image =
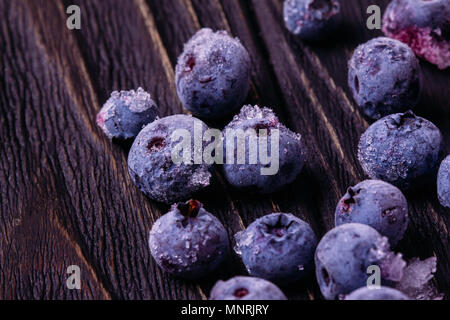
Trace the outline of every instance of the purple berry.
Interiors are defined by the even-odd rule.
[[[193,279],[203,277],[216,269],[225,259],[229,250],[229,241],[227,233],[224,227],[218,219],[204,209],[199,201],[194,200],[190,200],[184,203],[173,204],[169,212],[159,218],[154,224],[150,232],[149,243],[150,250],[153,257],[161,268],[167,272],[184,278]]]
[[[329,33],[336,25],[337,15],[340,10],[340,3],[336,0],[285,0],[283,6],[283,12],[285,24],[289,31],[303,39],[308,40],[318,40],[329,34]]]
[[[244,231],[238,232],[235,236],[236,243],[235,250],[241,257],[243,262],[251,276],[263,278],[279,284],[286,284],[300,279],[313,269],[313,263],[314,251],[317,244],[317,240],[315,235],[309,224],[291,214],[283,213],[272,213],[256,220],[247,227]]]
[[[345,300],[410,300],[407,296],[401,292],[395,289],[382,286],[378,288],[373,288],[363,287],[354,291],[345,297]]]
[[[241,276],[237,276],[225,281],[218,281],[212,289],[209,300],[287,300],[286,296],[283,293],[276,285],[266,280],[258,278]]]
[[[305,160],[305,153],[300,134],[293,133],[281,123],[271,109],[255,106],[246,105],[241,110],[223,130],[225,153],[225,157],[223,169],[226,180],[234,187],[255,193],[269,193],[277,191],[287,184],[293,182],[303,167]],[[245,142],[234,138],[227,139],[230,133],[238,133],[245,132]],[[266,148],[271,161],[261,161],[261,148]],[[240,163],[239,148],[245,147],[245,155]],[[252,157],[255,161],[251,162]]]
[[[383,280],[399,281],[402,277],[405,264],[401,257],[401,254],[396,255],[390,251],[388,240],[371,227],[367,225],[356,223],[348,223],[334,228],[325,234],[318,244],[315,255],[316,275],[321,292],[326,299],[335,299],[342,295],[348,294],[354,290],[366,285],[368,277],[367,268],[372,265],[377,265],[381,271],[381,276]]]
[[[406,189],[421,185],[418,183],[435,174],[442,142],[442,136],[438,128],[431,122],[408,111],[409,112],[395,114],[387,116],[373,123],[360,138],[358,150],[358,155],[359,161],[364,171],[370,178],[382,180],[390,183],[401,189]]]
[[[439,199],[441,204],[446,207],[450,208],[450,156],[449,154],[442,162],[440,166],[440,168],[438,172],[437,183],[437,190]]]
[[[203,134],[208,127],[200,120],[190,116],[184,115],[174,115],[159,119],[146,126],[139,134],[135,140],[130,150],[128,157],[128,169],[132,180],[147,196],[154,200],[170,204],[174,202],[187,199],[210,183],[212,164],[208,164],[202,161],[196,165],[193,151],[190,155],[190,164],[184,161],[178,164],[173,161],[172,156],[173,150],[180,145],[182,139],[172,139],[172,134],[177,130],[183,130],[189,134],[191,138],[191,150],[194,150],[195,137],[194,128],[198,128],[199,132],[195,134]],[[203,142],[203,149],[207,142]]]
[[[450,66],[450,2],[447,0],[392,0],[386,9],[383,19],[383,32],[388,36],[401,41],[410,46],[417,55],[436,65],[442,70]]]
[[[250,58],[247,51],[238,39],[230,37],[225,30],[214,32],[208,28],[202,28],[185,44],[183,52],[178,59],[176,67],[176,76],[175,80],[178,95],[184,107],[197,116],[207,118],[218,118],[228,115],[238,108],[247,96],[250,82]]]
[[[388,237],[391,245],[395,246],[405,233],[408,223],[408,208],[407,201],[402,192],[394,186],[381,180],[365,180],[352,187],[349,187],[346,193],[341,199],[338,204],[335,213],[335,225],[338,226],[345,223],[352,223],[352,222],[365,224],[371,226],[384,236]]]
[[[146,92],[141,88],[138,88],[137,91],[132,90],[128,91],[116,91],[112,92],[111,96],[103,106],[97,116],[97,123],[99,126],[110,139],[114,138],[123,140],[135,137],[143,127],[153,121],[157,118],[157,107],[155,103],[151,98],[150,94]]]
[[[412,50],[406,45],[399,41],[393,39],[382,37],[378,37],[358,46],[348,64],[348,83],[357,104],[364,114],[371,119],[377,119],[393,113],[404,112],[416,106],[420,97],[422,86],[422,76],[419,63]]]

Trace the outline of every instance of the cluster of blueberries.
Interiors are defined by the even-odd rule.
[[[435,176],[442,156],[442,135],[435,125],[409,111],[419,100],[422,84],[420,65],[414,53],[408,45],[390,38],[379,37],[357,47],[349,63],[348,82],[357,105],[368,118],[376,120],[361,137],[358,148],[358,158],[365,173],[371,178],[349,188],[337,205],[335,213],[335,226],[319,241],[308,223],[289,213],[273,213],[259,218],[234,236],[235,244],[234,251],[241,257],[250,277],[240,276],[216,284],[211,292],[210,299],[287,299],[279,288],[301,279],[314,270],[323,296],[327,299],[410,299],[407,295],[391,287],[402,278],[405,261],[391,250],[403,236],[408,224],[408,203],[401,190],[408,190]],[[169,212],[160,217],[152,226],[149,238],[150,252],[160,267],[167,272],[188,279],[198,279],[217,269],[230,253],[230,240],[224,225],[197,200],[187,200],[210,183],[213,163],[174,163],[171,154],[176,143],[171,134],[181,128],[194,135],[194,126],[206,131],[209,126],[194,116],[180,114],[158,118],[156,105],[147,92],[141,88],[130,91],[113,92],[97,116],[97,123],[110,139],[135,139],[128,156],[129,173],[133,182],[151,199],[172,205]],[[226,32],[203,28],[187,42],[177,62],[175,83],[178,95],[184,107],[196,116],[206,119],[222,118],[234,112],[245,100],[249,89],[251,64],[249,55],[238,39],[230,37]],[[226,179],[234,188],[262,194],[276,191],[293,181],[302,169],[305,161],[305,152],[300,135],[291,131],[282,124],[271,109],[246,105],[224,129],[255,129],[253,134],[258,135],[258,130],[265,129],[270,137],[272,129],[279,129],[280,170],[274,175],[260,175],[262,163],[250,164],[227,163],[221,167]],[[284,5],[285,25],[291,32],[306,40],[320,39],[332,30],[340,9],[338,0],[285,0]],[[425,29],[436,30],[442,23],[442,15],[433,15],[437,11],[449,13],[449,1],[393,0],[387,10],[384,21],[389,21],[386,33],[392,37],[408,30],[416,30],[417,37],[426,37]],[[438,173],[437,186],[439,199],[443,206],[450,207],[450,155],[442,163]],[[448,41],[437,38],[426,42],[427,48],[414,45],[415,53],[443,67],[441,56],[430,54],[443,52]],[[381,270],[383,285],[378,291],[367,288],[367,267],[377,265]],[[400,14],[401,8],[408,8],[409,15]],[[244,143],[248,144],[250,136],[246,135]],[[450,60],[444,57],[444,64]]]

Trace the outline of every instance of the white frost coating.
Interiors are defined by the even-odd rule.
[[[242,255],[242,247],[246,247],[252,244],[254,240],[253,233],[245,232],[245,230],[244,230],[237,233],[236,232],[235,238],[236,244],[234,248],[235,252],[239,255]]]
[[[411,259],[403,271],[403,276],[400,282],[396,284],[395,288],[401,291],[413,299],[420,300],[443,300],[443,294],[439,293],[437,288],[432,280],[436,271],[437,259],[436,257],[431,257],[422,261],[418,258]]]
[[[383,237],[375,244],[375,248],[370,250],[369,256],[372,261],[378,261],[381,269],[383,279],[394,281],[396,282],[402,280],[404,269],[407,263],[402,259],[402,254],[398,253],[396,254],[390,250],[389,240],[385,237]]]
[[[138,113],[146,111],[148,109],[152,108],[156,108],[156,106],[149,93],[146,92],[143,88],[139,87],[136,91],[132,90],[128,92],[125,94],[122,90],[121,95],[123,96],[127,95],[126,96],[126,100],[129,101],[129,109],[133,112]]]
[[[137,113],[143,112],[151,108],[156,108],[155,102],[151,99],[151,95],[144,90],[143,88],[139,87],[136,91],[132,90],[126,91],[127,90],[115,91],[111,92],[111,97],[105,104],[105,106],[102,111],[106,114],[111,108],[111,107],[115,105],[115,100],[122,100],[125,104],[125,105],[129,107],[130,111]]]

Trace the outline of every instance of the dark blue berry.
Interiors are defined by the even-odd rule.
[[[417,55],[436,65],[442,70],[450,66],[450,2],[447,0],[394,0],[389,3],[386,9],[383,19],[383,32],[388,36],[396,39],[408,44]]]
[[[373,288],[363,287],[354,291],[345,297],[345,300],[409,300],[409,298],[403,293],[395,289],[387,287],[382,286],[378,288]]]
[[[154,224],[150,232],[149,243],[150,250],[153,257],[161,268],[165,271],[184,278],[193,279],[203,277],[216,269],[225,259],[229,251],[229,241],[227,233],[224,227],[218,219],[204,209],[201,203],[195,200],[190,200],[184,203],[173,204],[169,212],[159,218]]]
[[[127,139],[134,138],[144,126],[157,119],[157,107],[150,95],[141,88],[138,88],[137,91],[132,90],[128,91],[112,92],[111,96],[103,106],[97,116],[97,123],[104,132],[110,139],[114,138],[119,139]]]
[[[352,222],[366,224],[372,227],[384,236],[388,237],[392,246],[395,246],[405,233],[408,223],[408,208],[407,201],[402,192],[394,186],[386,182],[379,180],[365,180],[352,187],[349,187],[346,193],[338,203],[335,213],[335,225],[338,226],[342,224]]]
[[[286,296],[283,293],[276,285],[266,280],[258,278],[241,276],[237,276],[225,281],[218,281],[212,289],[209,300],[287,300]]]
[[[406,45],[399,41],[392,39],[383,37],[379,37],[371,40],[357,47],[353,55],[348,64],[348,83],[357,104],[364,114],[371,119],[377,119],[393,113],[403,112],[416,106],[419,100],[422,86],[422,77],[419,63],[412,50]]]
[[[239,107],[247,96],[250,82],[250,59],[248,53],[239,40],[228,35],[226,31],[213,32],[210,28],[204,28],[199,31],[185,44],[183,53],[179,56],[176,67],[176,76],[175,80],[178,95],[184,107],[197,116],[205,118],[218,118],[228,115]]]
[[[301,139],[301,135],[293,132],[280,123],[278,119],[271,109],[248,105],[243,108],[223,130],[225,153],[225,157],[223,169],[225,177],[230,184],[237,188],[256,193],[269,193],[277,191],[294,180],[302,169],[305,161],[305,151]],[[229,139],[229,133],[236,133],[240,130],[245,131],[245,143],[236,139]],[[260,152],[263,147],[267,149],[272,161],[261,161]],[[239,163],[239,152],[238,147],[245,146],[245,155],[243,163]],[[250,158],[257,155],[256,161],[251,163]],[[268,138],[265,140],[258,140],[264,137]],[[278,153],[274,150],[278,147]],[[229,160],[227,154],[231,155]]]
[[[441,204],[446,207],[450,208],[450,155],[448,155],[441,164],[438,172],[437,183],[437,190],[439,199]]]
[[[319,40],[330,33],[331,30],[336,27],[337,15],[340,10],[340,3],[336,0],[284,0],[283,11],[285,25],[289,31],[305,40]]]
[[[241,257],[243,262],[251,276],[263,278],[279,284],[286,284],[300,279],[312,270],[314,253],[317,244],[317,240],[315,235],[309,224],[291,214],[283,213],[272,213],[256,220],[247,227],[244,231],[238,232],[235,236],[236,243],[235,250]]]
[[[194,152],[191,152],[189,157],[190,163],[183,161],[178,164],[173,161],[172,155],[174,148],[180,146],[181,139],[172,139],[172,134],[177,130],[183,130],[190,135],[191,141],[190,146],[193,151],[195,138],[194,131],[194,127],[198,127],[201,134],[208,128],[201,120],[185,115],[174,115],[159,119],[146,126],[139,134],[135,140],[130,150],[128,157],[128,169],[132,180],[147,196],[154,200],[170,204],[174,202],[187,199],[201,189],[209,185],[211,176],[210,172],[212,165],[205,162],[195,163]],[[204,148],[206,144],[204,141],[202,147]]]
[[[327,232],[318,244],[315,255],[316,277],[322,293],[326,299],[335,299],[352,291],[367,285],[367,280],[369,276],[367,272],[367,268],[372,265],[378,266],[381,271],[381,277],[386,280],[399,281],[403,275],[403,270],[405,263],[402,259],[400,254],[396,255],[391,251],[387,239],[379,234],[376,230],[367,225],[356,223],[348,223],[337,227]]]
[[[360,138],[358,150],[358,158],[363,169],[370,178],[382,180],[390,183],[401,189],[406,189],[419,186],[421,180],[423,181],[435,174],[442,142],[442,136],[438,128],[431,122],[415,115],[411,111],[404,113],[400,113],[387,116],[373,123]]]

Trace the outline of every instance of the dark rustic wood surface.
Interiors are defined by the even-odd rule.
[[[0,299],[206,299],[215,280],[245,273],[237,258],[233,257],[218,273],[198,283],[179,280],[161,271],[150,257],[147,245],[148,231],[153,223],[168,207],[151,201],[134,186],[128,176],[126,162],[129,145],[110,142],[95,124],[96,114],[112,90],[144,87],[157,101],[162,116],[183,112],[174,87],[174,66],[184,44],[201,26],[227,30],[242,40],[253,61],[252,84],[247,103],[271,106],[288,126],[303,135],[309,152],[308,162],[296,182],[272,196],[253,196],[232,190],[217,172],[213,185],[198,196],[206,208],[218,216],[231,236],[256,218],[274,211],[291,212],[307,220],[319,236],[332,228],[335,205],[347,187],[365,178],[356,158],[358,138],[369,124],[357,110],[346,83],[346,63],[356,45],[382,33],[365,28],[367,6],[376,2],[384,10],[388,0],[342,0],[343,21],[333,40],[320,44],[307,44],[290,35],[284,27],[281,14],[282,0],[0,0],[0,44],[1,49],[0,70]],[[449,212],[438,204],[434,187],[425,187],[420,193],[408,195],[411,221],[405,238],[397,248],[407,257],[438,256],[437,285],[448,296],[450,292],[449,263]],[[422,61],[425,89],[416,113],[433,121],[443,131],[446,153],[450,153],[450,74]],[[291,299],[322,299],[312,275],[305,281],[285,290]],[[72,4],[80,5],[82,12],[81,31],[67,30],[65,8]],[[82,290],[66,289],[66,268],[74,263],[82,269]],[[225,120],[213,125],[224,125]]]

